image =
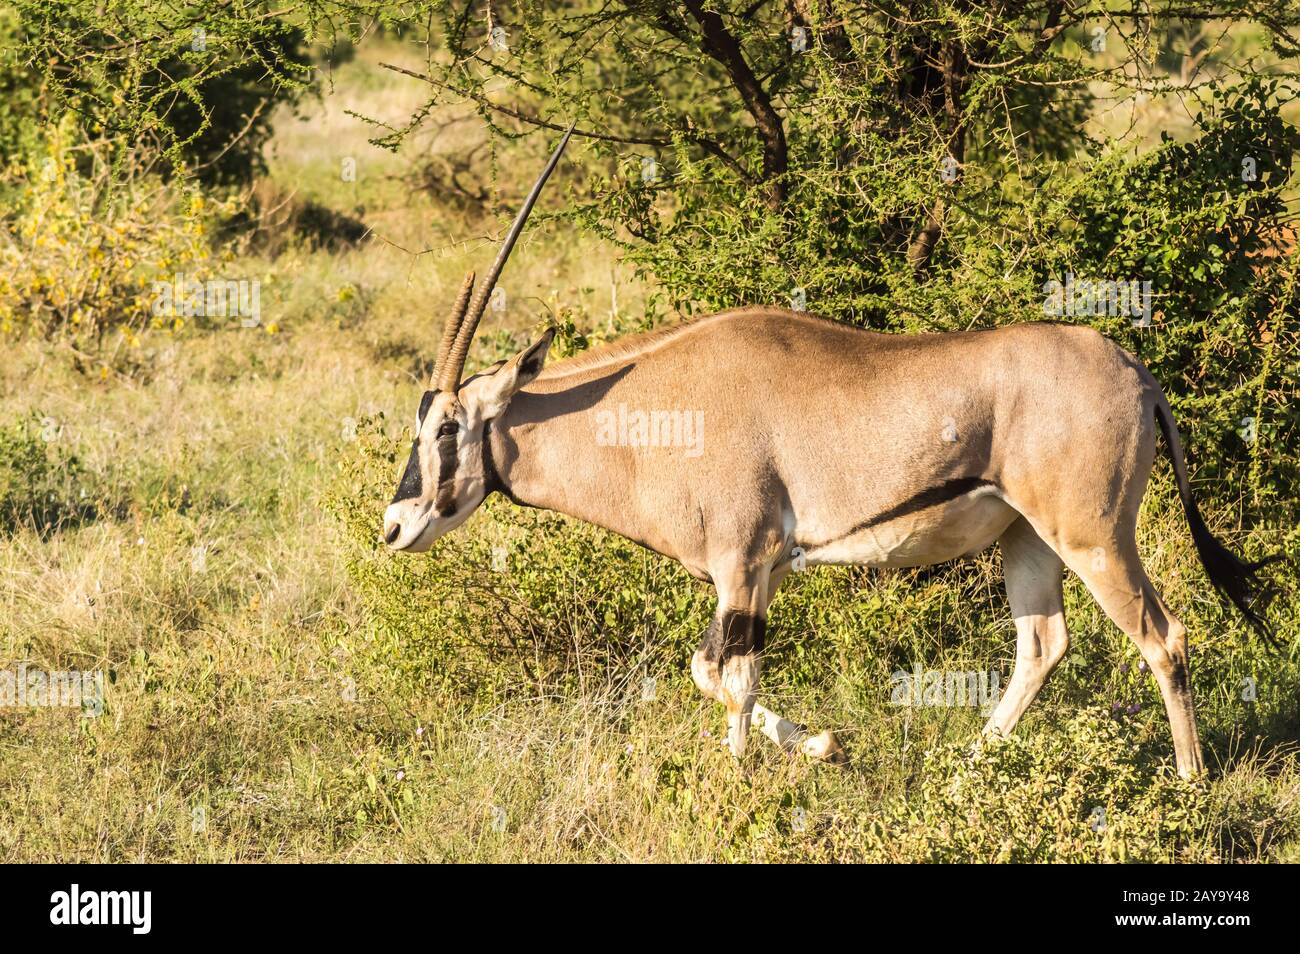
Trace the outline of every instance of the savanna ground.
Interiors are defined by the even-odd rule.
[[[376,235],[356,248],[327,249],[288,239],[241,249],[232,271],[261,279],[262,321],[127,338],[100,373],[57,342],[19,336],[6,341],[0,376],[0,494],[0,661],[51,670],[103,670],[108,678],[105,712],[95,719],[62,709],[0,710],[0,857],[7,861],[199,861],[1300,860],[1300,715],[1293,571],[1284,571],[1275,614],[1284,649],[1269,653],[1215,598],[1196,561],[1165,463],[1156,468],[1140,537],[1148,570],[1191,630],[1195,690],[1211,779],[1179,782],[1160,696],[1134,649],[1071,576],[1066,591],[1074,648],[1011,739],[970,751],[985,715],[976,707],[891,705],[892,672],[930,670],[1010,673],[1015,639],[995,549],[963,564],[906,573],[824,568],[794,575],[773,606],[762,701],[788,717],[839,732],[854,760],[846,770],[788,758],[757,736],[741,767],[720,747],[724,716],[693,687],[685,663],[711,611],[711,592],[659,558],[578,524],[494,502],[429,556],[388,555],[374,539],[445,310],[466,268],[487,265],[498,225],[411,190],[402,178],[416,147],[390,154],[366,144],[372,131],[347,110],[400,121],[419,105],[419,89],[375,65],[403,51],[377,39],[336,71],[326,96],[276,117],[264,189],[362,218]],[[505,311],[490,311],[474,362],[509,352],[549,320],[562,323],[561,348],[640,327],[652,289],[596,240],[557,222],[536,221],[510,264]],[[1234,513],[1210,513],[1211,525],[1254,554],[1292,546],[1294,531],[1235,532]],[[503,168],[530,176],[536,151],[501,152]],[[339,176],[338,155],[357,157],[355,182]],[[482,136],[472,120],[447,135]]]

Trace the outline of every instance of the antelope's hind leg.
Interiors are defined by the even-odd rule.
[[[1106,478],[1065,482],[1055,488],[1052,512],[1041,522],[1030,515],[1040,536],[1050,543],[1065,563],[1084,583],[1110,619],[1133,640],[1157,681],[1170,723],[1178,772],[1185,778],[1201,774],[1205,770],[1195,718],[1188,664],[1186,630],[1162,600],[1147,575],[1140,558],[1136,540],[1138,514],[1154,456],[1154,413],[1144,405],[1135,423],[1113,439],[1116,450],[1090,467],[1081,462],[1082,471]]]
[[[1188,662],[1188,647],[1186,629],[1165,604],[1149,579],[1141,563],[1133,533],[1130,528],[1119,540],[1088,548],[1076,548],[1065,553],[1066,562],[1082,579],[1107,615],[1133,640],[1156,679],[1171,726],[1178,774],[1186,779],[1205,772],[1195,717]]]
[[[1010,734],[1068,648],[1069,638],[1063,603],[1063,563],[1059,556],[1041,539],[1024,518],[1018,518],[1004,533],[999,542],[1002,550],[1005,585],[1017,633],[1016,659],[1011,678],[984,731]]]

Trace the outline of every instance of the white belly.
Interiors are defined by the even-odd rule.
[[[935,506],[819,544],[804,543],[803,540],[823,540],[834,534],[814,526],[795,525],[795,538],[809,564],[850,564],[889,567],[925,566],[980,552],[992,544],[1019,515],[991,488],[985,488]]]

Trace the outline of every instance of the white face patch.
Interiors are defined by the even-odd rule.
[[[398,490],[384,514],[384,541],[393,549],[411,552],[427,552],[439,537],[464,523],[486,496],[482,462],[483,424],[473,424],[475,413],[449,392],[426,391],[422,397],[416,420],[416,434]]]

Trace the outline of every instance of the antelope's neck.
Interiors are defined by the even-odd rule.
[[[566,382],[561,388],[541,381],[541,389],[518,392],[501,418],[493,423],[489,433],[491,460],[498,477],[496,488],[518,504],[555,511],[634,537],[636,528],[624,526],[628,490],[624,476],[601,467],[592,422],[592,410],[603,390],[597,382]]]

